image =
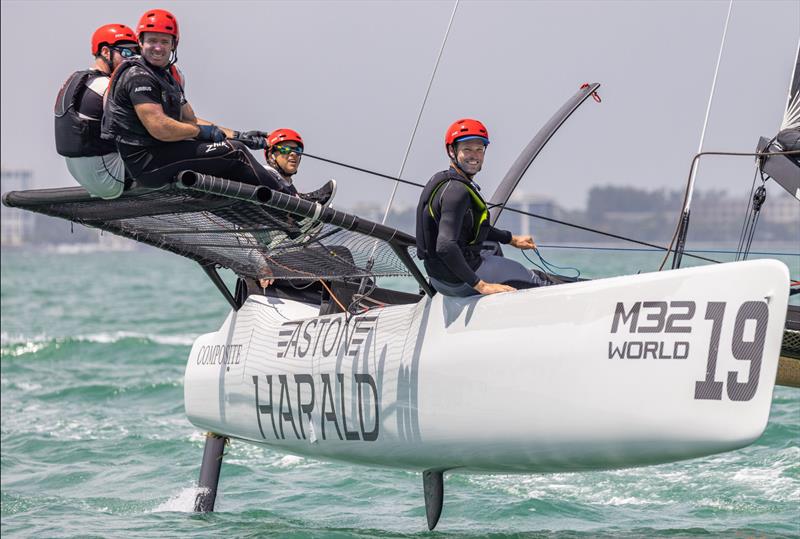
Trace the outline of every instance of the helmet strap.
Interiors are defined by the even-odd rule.
[[[455,143],[448,145],[447,149],[448,155],[450,158],[452,166],[458,170],[462,175],[471,181],[473,177],[473,175],[468,174],[461,166],[458,160],[457,153]]]
[[[273,168],[277,169],[284,178],[288,180],[291,178],[291,175],[286,172],[280,165],[275,157],[273,152],[271,150],[268,154],[268,162]]]
[[[103,61],[108,68],[108,73],[109,75],[113,74],[114,69],[113,66],[113,54],[114,52],[110,45],[106,44],[105,46],[109,51],[109,59],[107,59],[103,56],[102,51],[103,46],[100,47],[100,50],[98,55]]]

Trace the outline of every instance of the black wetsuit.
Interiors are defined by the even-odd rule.
[[[488,217],[481,223],[476,233],[476,221],[480,219],[480,208],[475,202],[468,188],[478,195],[479,187],[450,168],[434,175],[423,190],[417,209],[417,246],[418,256],[423,259],[426,270],[431,277],[449,283],[465,283],[472,288],[480,279],[476,273],[483,260],[480,254],[482,243],[487,240],[508,244],[512,237],[511,232],[498,229],[490,225]]]
[[[177,173],[182,170],[192,170],[254,185],[263,185],[284,192],[282,187],[256,160],[244,144],[229,140],[217,143],[197,140],[186,140],[174,142],[162,142],[151,136],[139,119],[134,108],[136,104],[153,103],[160,104],[166,115],[178,121],[182,120],[181,109],[187,102],[180,84],[167,69],[151,65],[141,57],[126,62],[117,69],[112,80],[110,93],[105,106],[102,128],[102,137],[116,141],[120,153],[131,175],[144,187],[159,187],[174,181]]]

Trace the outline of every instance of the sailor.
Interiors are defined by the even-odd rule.
[[[93,34],[91,40],[91,52],[95,59],[91,68],[74,72],[61,87],[55,105],[55,138],[57,152],[64,157],[70,174],[93,196],[108,199],[116,198],[123,192],[125,185],[125,173],[123,161],[117,151],[114,142],[101,139],[101,119],[103,111],[103,97],[108,87],[111,73],[126,59],[138,54],[139,50],[134,31],[123,24],[107,24],[98,28]]]
[[[283,186],[259,164],[247,148],[262,149],[266,147],[265,132],[251,131],[243,133],[215,125],[196,116],[179,83],[170,72],[170,66],[175,63],[180,34],[177,19],[167,10],[156,9],[146,12],[141,18],[137,28],[141,57],[125,61],[112,77],[102,123],[102,138],[115,141],[124,162],[133,178],[143,187],[158,188],[173,182],[177,173],[186,169],[283,191]],[[327,191],[314,196],[299,195],[315,202],[325,203],[330,196]]]
[[[286,128],[281,128],[273,131],[267,135],[267,147],[265,151],[266,164],[265,168],[275,181],[281,184],[283,192],[297,194],[297,190],[293,183],[293,177],[298,171],[304,150],[304,142],[301,135],[297,131]],[[255,233],[260,243],[266,245],[276,245],[290,236],[297,236],[297,231],[289,232],[281,230],[274,230],[267,233]],[[302,219],[294,223],[302,234],[306,236],[313,235],[321,229],[323,223],[309,219]],[[336,189],[336,183],[333,179],[324,184],[322,188],[309,194],[320,199],[327,198],[326,206],[333,199]],[[275,279],[263,277],[259,279],[260,287],[265,288],[273,284]],[[261,267],[262,271],[269,273],[268,267]],[[308,246],[309,249],[315,250],[317,246]],[[326,196],[320,196],[324,192]],[[275,260],[276,256],[270,259]]]
[[[266,169],[283,187],[283,191],[297,193],[297,190],[293,184],[293,175],[297,173],[304,149],[303,139],[299,133],[291,129],[283,128],[272,131],[267,136],[267,148],[265,149]],[[332,200],[337,186],[335,180],[331,180],[320,189],[330,194],[328,201]]]
[[[450,161],[450,168],[434,175],[423,189],[417,208],[416,242],[418,255],[423,261],[432,285],[440,293],[450,296],[466,296],[504,292],[549,284],[517,262],[482,251],[483,241],[490,241],[508,244],[520,249],[532,249],[536,247],[532,237],[516,235],[490,225],[488,208],[473,177],[481,170],[489,140],[488,131],[482,123],[473,119],[460,119],[449,127],[445,137],[445,145]]]

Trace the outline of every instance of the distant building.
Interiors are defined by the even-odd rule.
[[[558,218],[561,212],[559,207],[553,199],[542,195],[532,194],[528,194],[521,192],[517,192],[510,198],[508,206],[524,212],[530,213],[549,218]],[[523,214],[518,214],[519,220],[518,233],[522,235],[531,235],[531,217]]]
[[[800,202],[789,194],[779,190],[775,190],[769,193],[763,207],[763,218],[766,222],[784,224],[794,224],[795,227],[800,227]]]
[[[33,227],[33,214],[14,208],[3,206],[0,209],[0,244],[7,246],[21,246],[31,234]],[[2,178],[0,184],[0,191],[4,192],[29,189],[32,183],[32,170],[12,170],[2,169]]]

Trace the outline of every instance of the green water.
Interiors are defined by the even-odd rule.
[[[413,536],[626,537],[800,537],[800,390],[777,387],[766,433],[751,446],[734,452],[674,464],[609,472],[512,476],[448,475],[444,513],[436,533],[426,532],[420,474],[308,460],[236,442],[229,448],[224,462],[216,514],[198,515],[191,513],[204,438],[184,417],[182,378],[186,359],[195,336],[218,328],[227,313],[227,304],[195,263],[154,251],[114,253],[68,254],[2,250],[2,443],[2,535],[18,537],[401,537]],[[555,264],[583,266],[585,277],[653,270],[660,260],[654,253],[562,253],[550,249],[546,254]],[[795,278],[798,257],[786,257]]]

